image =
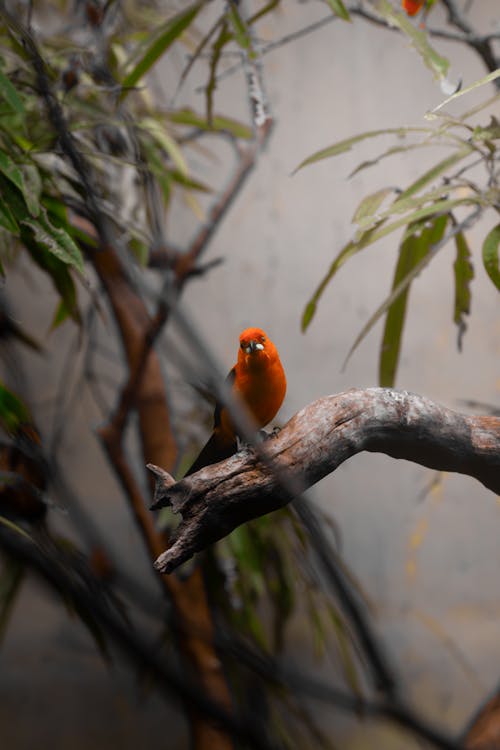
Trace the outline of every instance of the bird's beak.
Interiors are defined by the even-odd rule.
[[[264,345],[261,343],[254,340],[251,340],[248,345],[245,349],[245,353],[247,354],[251,354],[257,351],[260,351],[264,349]]]

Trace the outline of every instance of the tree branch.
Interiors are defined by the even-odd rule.
[[[363,451],[384,453],[394,458],[406,459],[434,469],[465,474],[475,478],[495,493],[500,493],[500,418],[492,416],[469,416],[455,412],[416,394],[390,389],[370,388],[365,390],[355,389],[319,399],[297,413],[280,432],[265,442],[266,463],[261,462],[253,450],[244,450],[225,461],[205,468],[177,483],[163,469],[148,465],[157,476],[153,510],[168,506],[183,516],[169,547],[156,561],[155,566],[162,573],[170,572],[201,550],[228,534],[242,523],[281,507],[294,499],[288,488],[293,481],[299,493],[333,471],[348,458]],[[284,490],[280,477],[285,471],[290,480]]]

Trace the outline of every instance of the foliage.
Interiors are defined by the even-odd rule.
[[[458,328],[459,347],[466,327],[465,317],[469,312],[471,293],[470,283],[473,278],[471,253],[464,233],[487,211],[499,211],[498,160],[497,142],[500,138],[500,125],[494,116],[482,124],[473,124],[472,118],[486,108],[499,102],[499,94],[457,116],[439,112],[445,104],[497,78],[500,71],[496,71],[449,98],[427,115],[429,126],[390,128],[362,133],[336,143],[313,154],[303,161],[297,169],[346,152],[361,141],[385,136],[395,139],[395,143],[376,156],[359,164],[350,175],[355,175],[393,155],[410,154],[417,149],[439,146],[449,149],[451,153],[423,173],[419,178],[403,188],[381,187],[374,193],[364,197],[354,212],[353,221],[357,228],[354,238],[341,249],[305,307],[302,318],[302,329],[307,329],[316,311],[318,302],[332,279],[347,260],[379,240],[401,230],[398,255],[391,292],[369,319],[355,340],[348,354],[347,360],[379,318],[385,315],[385,324],[379,356],[379,383],[384,386],[392,386],[395,381],[409,292],[413,281],[451,239],[456,242],[457,258],[454,268],[455,302],[452,318]],[[483,242],[483,262],[486,272],[500,291],[498,271],[498,231],[494,228]],[[463,208],[473,209],[463,216]]]
[[[254,126],[215,111],[214,96],[224,49],[234,46],[251,62],[255,58],[252,25],[279,4],[273,1],[245,22],[235,3],[227,3],[211,32],[201,37],[197,23],[207,4],[198,1],[177,12],[167,3],[151,3],[139,17],[133,4],[110,4],[103,16],[96,4],[78,4],[83,33],[62,18],[51,34],[32,33],[32,28],[43,29],[43,16],[30,28],[2,5],[5,23],[0,32],[0,182],[1,272],[8,278],[21,253],[52,282],[55,300],[51,331],[72,320],[80,344],[93,356],[92,324],[106,296],[83,294],[94,255],[102,253],[108,241],[121,250],[131,272],[151,264],[153,249],[165,243],[164,229],[176,195],[183,196],[202,225],[205,217],[195,195],[212,193],[212,188],[192,171],[190,153],[210,153],[210,138],[219,137],[238,145],[255,140]],[[265,520],[238,530],[214,550],[213,595],[228,626],[269,655],[285,648],[286,625],[303,599],[311,623],[311,646],[319,653],[329,639],[338,644],[338,663],[349,687],[359,692],[358,662],[345,621],[333,598],[326,596],[302,559],[310,548],[296,520],[287,512],[278,523]],[[1,444],[0,524],[4,534],[24,535],[33,552],[51,564],[62,604],[86,625],[105,659],[112,653],[106,622],[82,603],[89,592],[123,618],[121,598],[106,579],[113,567],[105,547],[81,524],[75,529],[81,546],[91,546],[88,558],[69,542],[54,535],[46,492],[62,491],[61,501],[75,509],[75,500],[61,477],[57,452],[62,426],[51,435],[48,423],[35,426],[30,409],[11,388],[0,383],[0,420],[10,443]],[[146,77],[175,44],[194,50],[180,83],[208,48],[206,112],[172,106],[165,107],[150,98]],[[5,634],[25,577],[25,568],[15,557],[4,556],[0,578],[0,637]],[[319,736],[305,709],[282,691],[268,693],[276,730],[287,736],[285,715],[296,715],[296,731]],[[37,348],[33,341],[3,312],[10,330],[6,339]],[[72,397],[61,393],[61,423],[71,418]],[[329,3],[336,14],[346,16],[343,2]],[[233,669],[232,682],[246,684],[240,669]],[[173,265],[178,251],[167,250],[166,266]],[[272,610],[269,625],[262,624],[261,611]],[[70,4],[60,3],[61,11],[70,14]],[[60,374],[65,389],[68,372],[63,369]],[[138,605],[126,591],[128,607]],[[222,596],[230,586],[231,596]]]
[[[110,640],[118,633],[122,647],[134,633],[123,604],[116,562],[66,485],[58,456],[62,425],[70,420],[83,383],[91,389],[107,420],[114,417],[140,379],[142,362],[123,388],[117,403],[101,396],[98,386],[107,385],[105,366],[97,374],[91,366],[103,353],[93,335],[108,303],[116,325],[120,316],[104,282],[121,274],[112,265],[97,292],[88,281],[110,245],[116,250],[148,313],[151,308],[150,278],[160,287],[175,276],[178,293],[189,274],[201,273],[199,266],[189,267],[183,277],[183,262],[194,257],[215,227],[213,202],[219,222],[241,182],[225,204],[216,204],[215,190],[191,165],[213,157],[213,138],[229,141],[238,155],[244,146],[259,147],[258,118],[246,123],[216,109],[217,82],[225,69],[225,53],[238,54],[254,103],[260,53],[254,29],[258,21],[278,8],[280,0],[269,0],[247,19],[237,2],[221,3],[211,15],[210,3],[59,2],[57,22],[47,23],[45,4],[1,3],[0,102],[0,272],[7,280],[20,255],[49,278],[55,295],[51,330],[71,324],[75,342],[72,358],[57,374],[61,384],[52,434],[49,419],[35,425],[34,406],[10,384],[0,383],[0,419],[6,440],[0,446],[0,546],[10,549],[3,559],[0,577],[0,639],[4,636],[25,576],[24,562],[29,560],[56,590],[62,603],[86,625],[104,657],[112,653]],[[472,208],[474,218],[498,203],[494,178],[498,122],[472,127],[470,119],[477,109],[456,118],[439,114],[434,127],[394,128],[357,135],[314,154],[300,166],[347,151],[362,140],[385,136],[396,137],[396,143],[373,160],[359,165],[358,172],[391,155],[439,143],[453,149],[449,156],[396,195],[387,186],[366,197],[355,210],[356,236],[338,255],[304,313],[304,328],[309,324],[324,288],[348,258],[398,229],[404,229],[390,296],[371,319],[355,346],[379,316],[387,312],[381,359],[381,382],[394,382],[409,291],[413,280],[449,238],[456,242],[454,319],[462,336],[470,304],[471,254],[464,232],[470,224],[455,215],[463,206]],[[286,629],[293,616],[305,612],[313,650],[319,655],[332,646],[340,678],[357,700],[363,693],[365,667],[347,615],[313,569],[313,545],[295,515],[287,511],[238,529],[213,550],[205,564],[212,600],[225,624],[255,650],[257,663],[286,650]],[[200,112],[151,95],[150,83],[159,62],[180,49],[191,54],[177,79],[180,88],[196,64],[204,71],[205,111]],[[271,707],[274,729],[294,747],[296,726],[319,747],[320,738],[301,701],[268,677],[263,701]],[[381,18],[401,28],[438,80],[445,80],[448,63],[431,48],[426,34],[386,2],[376,4]],[[169,243],[167,230],[179,196],[189,205],[198,232],[191,247],[179,249]],[[178,623],[129,582],[124,595],[134,615],[149,607],[158,631],[169,630],[163,649],[168,652]],[[58,491],[73,512],[77,547],[53,535],[49,494]],[[34,337],[20,329],[2,308],[1,343],[41,349]],[[500,233],[497,225],[483,241],[484,266],[492,281],[499,287],[498,250]],[[229,651],[221,654],[245,706],[246,675]],[[355,10],[340,0],[325,0],[330,11],[344,21],[353,21]],[[464,176],[475,160],[485,169],[489,185],[471,184]],[[132,507],[140,535],[147,541],[150,531],[141,501]],[[77,350],[84,351],[73,394],[68,385]],[[148,653],[140,640],[134,642],[139,665]],[[121,480],[125,489],[132,470],[125,460]],[[148,658],[148,670],[159,679],[155,659]],[[17,542],[28,543],[18,558],[13,555]],[[178,584],[166,589],[174,605]],[[124,340],[125,353],[137,342]],[[286,726],[291,713],[296,721],[292,728]],[[127,410],[120,427],[129,425]],[[133,487],[146,483],[141,475]],[[113,395],[121,388],[113,381]],[[198,200],[210,206],[206,213]]]

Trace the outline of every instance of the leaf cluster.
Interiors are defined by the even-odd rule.
[[[302,318],[302,329],[306,330],[315,315],[318,303],[329,284],[345,262],[366,248],[371,248],[377,241],[398,233],[398,256],[393,276],[391,292],[372,315],[356,338],[348,354],[347,359],[379,319],[386,316],[379,358],[379,383],[384,386],[392,386],[395,382],[409,294],[412,283],[443,247],[453,240],[456,250],[453,278],[455,291],[452,318],[458,329],[458,342],[461,346],[471,302],[471,282],[473,278],[473,254],[467,242],[466,231],[486,212],[500,213],[500,191],[498,181],[498,142],[500,138],[500,124],[494,115],[483,124],[473,124],[472,117],[499,101],[498,94],[457,117],[441,113],[442,104],[427,115],[429,125],[422,127],[405,126],[366,132],[338,142],[313,154],[303,161],[296,170],[325,159],[337,156],[350,150],[362,141],[385,137],[392,140],[391,145],[380,153],[358,165],[350,176],[372,167],[395,155],[408,155],[417,150],[437,146],[452,151],[404,188],[385,186],[364,197],[354,212],[353,219],[356,229],[354,236],[337,254],[306,306]],[[486,273],[499,291],[499,224],[484,237],[481,259]],[[449,98],[443,104],[493,80],[500,75],[499,70]]]

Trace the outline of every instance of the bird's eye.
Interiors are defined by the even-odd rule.
[[[264,336],[261,336],[261,341],[263,344],[266,340]]]

